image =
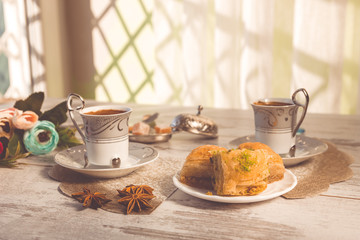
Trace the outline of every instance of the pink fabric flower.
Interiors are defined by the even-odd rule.
[[[0,118],[4,118],[11,119],[13,118],[17,109],[13,108],[6,108],[8,109],[4,109],[0,110]]]
[[[20,110],[15,109],[15,114],[12,120],[13,124],[15,128],[20,129],[26,130],[30,129],[35,125],[38,120],[38,115],[35,113],[31,111],[27,111],[23,112]]]

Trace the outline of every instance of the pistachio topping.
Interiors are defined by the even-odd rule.
[[[256,165],[256,157],[255,159],[251,159],[251,156],[248,151],[243,151],[240,156],[237,156],[235,160],[237,160],[239,162],[240,168],[241,169],[248,172],[251,170],[251,165],[252,167],[255,163]]]

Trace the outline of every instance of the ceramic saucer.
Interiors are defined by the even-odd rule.
[[[121,165],[120,168],[115,168],[103,166],[99,166],[90,164],[84,169],[84,154],[86,150],[84,145],[74,147],[64,150],[60,152],[55,155],[55,162],[63,167],[67,168],[80,173],[85,174],[92,177],[101,178],[112,178],[121,177],[129,174],[139,168],[143,166],[152,162],[158,158],[159,154],[155,149],[146,145],[137,143],[129,143],[129,161],[126,163]]]
[[[292,190],[297,184],[297,178],[290,170],[286,169],[283,179],[272,183],[267,186],[266,190],[257,195],[251,196],[220,196],[213,193],[213,195],[206,194],[213,191],[212,190],[202,189],[188,186],[184,184],[179,181],[179,173],[173,177],[173,181],[175,186],[179,188],[182,191],[192,196],[202,199],[210,201],[228,203],[247,203],[263,201],[271,199],[282,195]]]
[[[302,135],[298,135],[297,137],[296,135],[296,147],[295,156],[293,157],[282,157],[285,166],[288,167],[298,164],[315,156],[324,153],[328,148],[327,144],[317,139],[308,137]],[[229,142],[229,148],[237,148],[239,144],[246,142],[254,142],[255,140],[254,134],[249,136],[246,136],[235,139]]]

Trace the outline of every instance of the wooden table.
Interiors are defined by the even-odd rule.
[[[47,173],[50,167],[27,165],[23,165],[18,169],[0,168],[0,239],[198,239],[360,239],[360,116],[340,115],[308,114],[302,126],[306,131],[307,136],[325,139],[335,144],[337,148],[352,155],[356,162],[350,166],[354,173],[353,178],[347,181],[331,185],[328,191],[318,196],[304,199],[290,200],[280,197],[263,202],[244,204],[225,204],[205,201],[188,195],[179,190],[176,191],[153,212],[149,215],[123,215],[100,210],[85,209],[81,211],[73,208],[74,200],[59,193],[58,189],[59,183],[49,178]],[[214,120],[219,126],[219,138],[212,140],[199,139],[190,134],[175,134],[169,142],[153,144],[162,157],[172,157],[174,161],[183,161],[192,148],[205,144],[214,144],[225,146],[235,138],[254,133],[253,112],[233,109],[205,109],[202,114]],[[169,124],[175,116],[181,113],[196,113],[196,107],[150,106],[129,105],[134,108],[131,118],[135,120],[147,113],[159,112],[161,121]],[[46,101],[44,108],[55,105],[56,100]],[[8,106],[3,104],[1,108]]]

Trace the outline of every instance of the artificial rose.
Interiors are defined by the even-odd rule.
[[[24,139],[23,137],[25,148],[34,155],[39,155],[48,153],[54,150],[57,146],[59,140],[59,136],[57,132],[53,123],[49,121],[38,121],[34,127],[24,133]]]
[[[8,139],[4,137],[0,137],[0,159],[3,159],[6,155],[6,150],[8,146],[9,141]]]
[[[10,139],[12,137],[14,130],[13,125],[11,120],[7,118],[0,118],[0,137],[7,137],[5,138]]]
[[[10,120],[12,119],[15,114],[15,111],[18,109],[12,108],[6,108],[8,109],[4,109],[0,110],[0,118],[3,119],[1,118],[6,118]]]
[[[38,115],[32,111],[26,111],[24,112],[20,110],[16,110],[12,120],[15,128],[20,129],[26,130],[30,129],[35,125],[38,120]]]

